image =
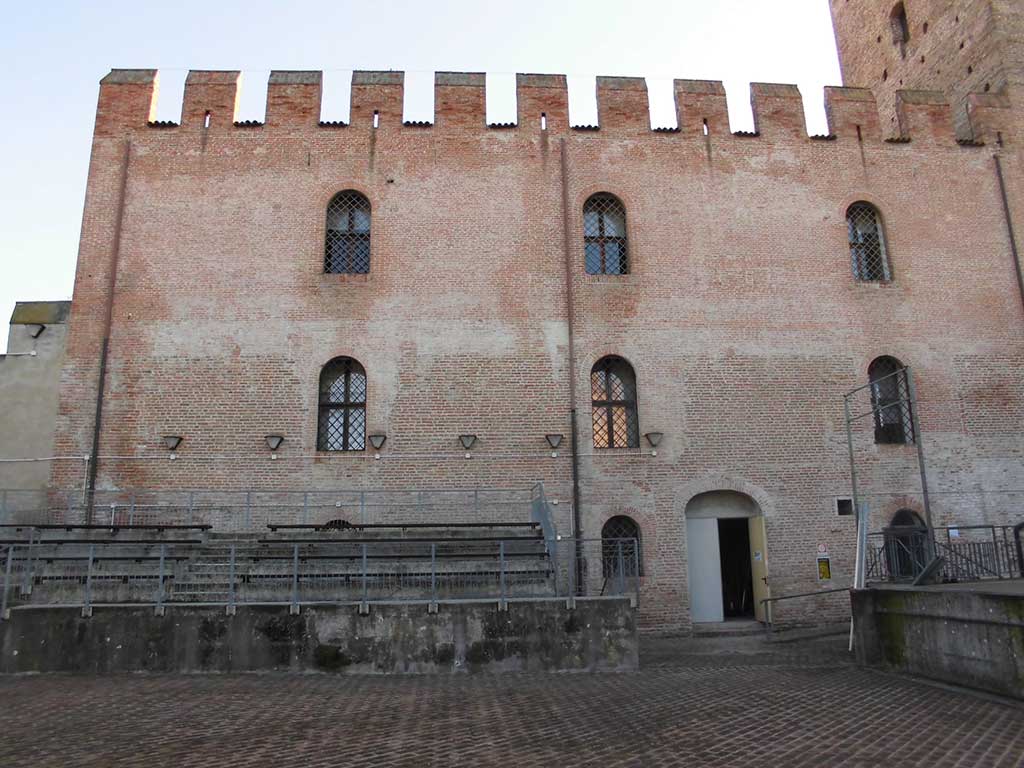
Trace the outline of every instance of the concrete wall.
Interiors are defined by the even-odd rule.
[[[578,600],[575,610],[567,610],[564,601],[510,603],[507,611],[499,611],[494,603],[440,604],[436,614],[428,613],[426,605],[372,605],[369,615],[359,615],[357,605],[305,607],[299,615],[289,615],[287,607],[238,607],[236,616],[226,616],[223,608],[173,607],[162,617],[155,616],[152,608],[95,608],[92,618],[82,618],[78,609],[13,609],[10,620],[0,623],[0,669],[6,673],[55,671],[93,673],[137,671],[184,672],[228,672],[282,670],[339,673],[456,673],[460,672],[633,670],[639,666],[636,613],[625,600]]]
[[[975,584],[968,591],[938,587],[919,589],[908,588],[855,590],[852,595],[857,661],[869,665],[883,665],[908,673],[1024,699],[1024,597],[1018,583],[1017,594],[1000,589],[1001,584]]]
[[[53,455],[55,422],[57,414],[60,376],[64,361],[67,317],[71,302],[18,302],[11,319],[6,355],[0,355],[0,460],[49,457]],[[0,462],[0,489],[44,489],[49,482],[52,466],[50,462]],[[45,328],[38,334],[40,325]]]

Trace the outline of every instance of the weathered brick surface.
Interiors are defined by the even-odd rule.
[[[767,651],[737,650],[710,654],[676,640],[653,650],[651,669],[631,674],[569,675],[514,675],[394,678],[263,675],[258,676],[0,677],[5,737],[0,740],[0,761],[6,766],[289,766],[553,766],[893,766],[1019,767],[1024,749],[1023,712],[1019,707],[848,666],[842,655],[845,637]]]
[[[844,82],[848,85],[874,88],[889,129],[896,133],[895,96],[899,89],[934,89],[944,92],[953,106],[958,129],[966,136],[970,130],[966,118],[967,94],[1011,91],[1018,106],[1024,102],[1024,10],[1018,0],[908,0],[904,1],[910,35],[903,48],[895,41],[891,15],[896,0],[830,0]]]
[[[758,83],[752,91],[759,137],[730,135],[723,91],[718,83],[676,81],[681,132],[651,132],[642,80],[609,77],[598,80],[600,131],[574,131],[568,125],[564,77],[520,76],[518,128],[485,128],[479,75],[440,74],[434,127],[401,125],[402,73],[355,73],[351,126],[318,127],[319,78],[312,74],[272,74],[266,126],[233,126],[235,73],[194,73],[187,82],[182,126],[150,128],[146,71],[109,77],[101,89],[57,435],[59,453],[88,454],[122,175],[126,175],[98,487],[462,487],[546,483],[550,497],[571,499],[569,440],[552,459],[543,434],[569,434],[569,375],[578,395],[584,534],[597,537],[604,519],[630,513],[641,526],[646,561],[642,621],[652,631],[688,626],[684,508],[697,492],[729,488],[753,496],[767,517],[769,578],[776,595],[814,587],[817,544],[829,546],[838,582],[852,573],[853,518],[836,518],[832,503],[849,488],[841,393],[864,383],[871,359],[891,354],[916,371],[938,522],[1007,522],[1019,514],[1014,497],[992,491],[1024,487],[1021,430],[1024,319],[991,155],[1001,151],[1014,216],[1024,223],[1018,111],[1007,101],[980,99],[978,136],[1000,124],[1004,145],[964,146],[955,143],[950,109],[932,94],[906,94],[899,107],[909,143],[884,142],[869,91],[831,89],[828,108],[835,141],[811,140],[804,131],[802,105],[793,87]],[[322,365],[339,354],[357,358],[369,374],[368,430],[389,435],[382,455],[315,453],[317,378]],[[629,359],[638,377],[640,431],[666,434],[657,452],[590,449],[589,370],[606,353]],[[372,264],[369,275],[323,275],[324,210],[334,193],[351,187],[365,194],[373,205]],[[866,424],[855,440],[864,482],[878,527],[903,505],[920,511],[914,446],[874,446]],[[589,194],[612,192],[626,204],[632,273],[619,277],[584,275],[581,210]],[[856,283],[851,275],[844,210],[857,199],[873,202],[883,213],[894,281],[885,285]],[[576,360],[568,363],[562,163],[566,169]],[[168,433],[185,435],[178,462],[168,462],[159,437]],[[288,438],[278,460],[271,462],[262,437],[274,431]],[[78,487],[82,474],[58,467],[54,483]],[[468,460],[456,441],[466,431],[481,437]],[[558,505],[560,530],[569,530],[569,504]],[[779,610],[814,617],[813,603]]]

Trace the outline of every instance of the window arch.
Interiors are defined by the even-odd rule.
[[[623,275],[628,273],[628,251],[625,208],[619,199],[613,195],[602,192],[591,196],[584,205],[583,215],[585,254],[585,269],[588,274]]]
[[[602,549],[602,572],[605,579],[622,576],[635,576],[643,574],[642,552],[639,526],[631,517],[624,515],[610,517],[604,524],[601,531]]]
[[[877,209],[870,203],[859,201],[849,206],[846,215],[852,269],[855,280],[869,282],[886,282],[892,280],[881,217]]]
[[[595,448],[634,448],[639,446],[638,420],[636,403],[637,393],[635,374],[628,362],[616,356],[608,356],[598,361],[593,367],[591,373],[593,439]]]
[[[890,21],[894,45],[898,46],[901,52],[901,56],[905,56],[905,48],[910,39],[910,29],[904,2],[898,2],[893,8],[890,14]]]
[[[364,274],[369,272],[370,263],[371,209],[369,201],[365,196],[354,190],[345,190],[335,195],[328,204],[327,211],[325,242],[325,272],[331,274]]]
[[[365,370],[357,361],[348,357],[339,357],[330,361],[321,371],[319,385],[317,449],[321,451],[356,451],[365,449],[366,399],[367,387]]]
[[[915,442],[909,389],[905,367],[899,360],[886,356],[875,359],[870,365],[868,371],[874,420],[875,442],[879,444],[911,444]]]
[[[914,578],[925,568],[927,557],[927,542],[928,532],[925,524],[916,512],[906,509],[900,509],[893,517],[889,528],[885,529],[883,537],[891,579],[901,579]]]

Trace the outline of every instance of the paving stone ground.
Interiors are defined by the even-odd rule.
[[[258,675],[142,675],[98,677],[56,675],[0,677],[0,766],[545,766],[758,766],[764,768],[783,766],[1024,766],[1024,706],[855,667],[845,653],[843,636],[768,646],[759,639],[650,639],[643,644],[644,669],[636,673],[389,677],[268,674]]]

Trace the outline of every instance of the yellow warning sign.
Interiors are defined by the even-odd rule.
[[[824,581],[831,580],[831,571],[830,558],[826,556],[819,556],[817,560],[818,577],[819,581]]]

